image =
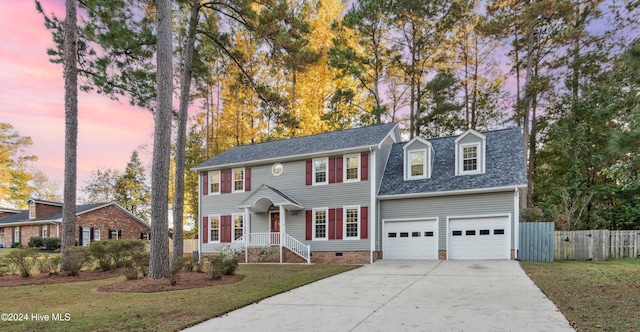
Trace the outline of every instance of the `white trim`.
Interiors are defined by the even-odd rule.
[[[0,224],[0,227],[24,226],[40,225],[49,224],[54,225],[58,225],[62,222],[59,220],[45,220],[31,221],[27,220],[25,221],[20,221],[16,222],[4,223]]]
[[[207,215],[208,221],[207,219],[208,225],[208,242],[206,243],[221,243],[220,239],[221,237],[221,215],[219,214],[209,214],[211,215]],[[211,232],[214,229],[211,227],[212,217],[217,217],[218,219],[218,240],[216,241],[212,241]]]
[[[283,164],[278,162],[272,165],[271,171],[274,176],[279,176],[284,172],[284,168]],[[280,170],[280,172],[278,173],[275,172],[276,168],[279,168]]]
[[[313,158],[312,161],[312,185],[327,185],[329,182],[329,158],[327,157],[324,157],[320,158]],[[316,182],[316,161],[324,161],[325,165],[325,181],[323,182]]]
[[[369,148],[371,152],[372,147],[377,147],[377,149],[381,149],[382,145],[387,138],[391,138],[391,139],[393,143],[397,143],[398,138],[396,134],[396,129],[398,128],[399,124],[400,123],[396,123],[396,124],[378,144],[374,146],[370,146]]]
[[[377,172],[376,174],[377,166],[376,158],[377,156],[377,151],[373,150],[370,154],[371,159],[369,163],[370,167],[370,192],[370,202],[371,210],[368,214],[368,225],[370,230],[369,234],[370,240],[370,264],[374,263],[373,254],[375,250],[376,226],[376,222],[378,217],[377,210],[376,188],[377,186]]]
[[[361,215],[361,206],[359,205],[350,205],[348,206],[343,206],[343,220],[342,224],[343,230],[343,240],[359,240],[361,237],[361,219],[360,221]],[[357,212],[356,224],[357,226],[357,236],[353,236],[351,237],[347,236],[347,210],[349,209],[355,209]]]
[[[202,204],[202,200],[203,184],[202,177],[198,176],[198,213],[198,218],[197,222],[198,232],[199,235],[203,234],[203,227]],[[202,252],[203,236],[198,236],[197,247],[199,262],[202,261]]]
[[[456,175],[467,175],[480,174],[484,173],[482,165],[484,159],[482,155],[483,155],[483,151],[481,149],[481,142],[472,142],[474,143],[458,144],[458,167]],[[475,146],[476,150],[475,152],[476,166],[476,170],[464,170],[464,148],[470,148]]]
[[[454,140],[455,144],[455,175],[458,176],[464,175],[483,174],[486,172],[486,136],[472,129],[471,128]],[[463,147],[477,146],[477,169],[473,171],[463,171]],[[476,136],[479,140],[471,142],[460,144],[462,139],[470,134]]]
[[[459,190],[443,191],[430,192],[414,193],[407,194],[389,195],[381,195],[376,198],[383,200],[401,199],[410,198],[428,197],[439,196],[461,195],[465,194],[484,193],[489,193],[509,191],[516,189],[522,188],[526,188],[526,185],[516,185],[518,186],[495,187],[486,188],[470,189]]]
[[[423,221],[427,221],[431,222],[435,221],[434,238],[436,242],[436,257],[439,257],[439,246],[440,242],[439,233],[439,217],[423,217],[419,218],[415,217],[409,218],[400,218],[382,219],[382,226],[381,237],[383,257],[388,245],[386,241],[384,241],[384,236],[387,232],[386,227],[387,222],[392,222]]]
[[[446,237],[445,235],[446,243],[446,259],[449,260],[450,258],[450,221],[453,219],[475,219],[492,218],[507,217],[507,222],[508,226],[506,230],[507,234],[506,235],[508,240],[506,241],[508,256],[510,260],[511,256],[511,250],[512,228],[513,228],[512,223],[513,222],[511,213],[504,214],[495,214],[473,215],[462,215],[446,216]]]
[[[486,140],[486,136],[483,134],[473,129],[469,129],[466,131],[454,140],[454,141],[456,144],[463,139],[468,135],[471,134],[477,137],[482,140]]]
[[[345,155],[343,155],[343,183],[355,182],[359,182],[361,178],[361,153]],[[347,159],[349,158],[356,158],[358,164],[357,167],[357,178],[353,179],[347,179],[347,175],[348,171],[347,166],[348,166]]]
[[[100,240],[101,235],[101,231],[99,227],[94,227],[93,232],[94,230],[94,241],[100,241],[101,239]]]
[[[220,195],[221,193],[221,172],[220,170],[217,170],[213,171],[208,171],[207,174],[208,179],[207,184],[208,186],[207,191],[207,195]],[[212,192],[211,190],[211,186],[213,183],[217,183],[218,185],[218,191],[216,192]],[[212,182],[212,174],[217,174],[218,178],[217,182]]]
[[[232,193],[241,193],[245,191],[246,171],[244,167],[240,167],[242,168],[236,168],[232,169],[232,174],[231,172],[232,177],[231,182],[232,180],[231,186],[232,184]],[[237,171],[242,171],[242,189],[238,189],[237,191],[235,188],[236,186],[236,182],[235,175]]]
[[[328,240],[329,236],[329,211],[328,207],[323,207],[319,208],[313,208],[312,211],[312,240],[315,241],[323,241]],[[316,211],[324,211],[325,213],[325,237],[320,238],[316,236]]]
[[[28,215],[29,219],[35,219],[36,217],[36,208],[35,203],[32,199],[29,204]]]
[[[237,216],[241,216],[242,218],[242,224],[243,234],[240,236],[244,235],[245,221],[244,217],[244,213],[234,213],[231,215],[232,237],[231,242],[235,241],[237,239],[235,236],[236,227],[235,224],[235,217]]]
[[[303,154],[296,155],[255,160],[233,163],[200,167],[191,168],[192,171],[196,171],[198,172],[212,170],[224,169],[241,166],[243,167],[248,166],[261,166],[268,163],[274,162],[278,162],[282,163],[290,161],[299,161],[302,159],[307,159],[312,158],[317,159],[334,155],[349,154],[365,152],[371,149],[375,149],[379,144],[373,144],[371,145],[366,145],[357,147],[333,150]]]
[[[515,259],[518,260],[519,258],[519,221],[520,217],[519,214],[520,192],[517,188],[514,191],[514,214],[513,218],[514,230],[514,243]]]

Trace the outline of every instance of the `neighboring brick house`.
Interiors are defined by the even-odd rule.
[[[397,124],[393,123],[234,147],[196,166],[193,170],[199,172],[199,250],[203,255],[221,252],[236,253],[250,261],[365,263],[384,259],[517,259],[520,191],[526,188],[527,181],[521,130],[513,128],[481,133],[470,129],[456,136],[433,138],[416,137],[403,143]]]
[[[112,239],[149,239],[150,226],[114,202],[80,205],[76,206],[76,240],[79,245],[87,246],[94,241]],[[19,243],[23,245],[27,245],[31,237],[37,236],[48,237],[60,237],[62,230],[61,226],[62,220],[62,203],[30,198],[27,202],[30,209],[21,211],[2,209],[5,214],[0,215],[0,245],[7,247],[13,243]]]

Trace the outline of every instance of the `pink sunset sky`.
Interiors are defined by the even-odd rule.
[[[10,123],[20,135],[32,137],[33,145],[24,153],[37,155],[40,159],[30,165],[34,168],[43,171],[62,188],[64,164],[64,86],[62,65],[50,63],[46,50],[54,46],[50,32],[44,26],[44,19],[36,10],[34,0],[4,1],[0,10],[0,21],[3,25],[0,34],[0,122]],[[125,97],[120,102],[111,100],[107,97],[96,93],[79,92],[78,174],[78,189],[82,188],[91,171],[103,167],[124,169],[132,151],[144,144],[152,145],[153,117],[149,111],[129,105]],[[64,18],[64,0],[41,0],[45,12]]]

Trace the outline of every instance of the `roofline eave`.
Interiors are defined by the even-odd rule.
[[[405,199],[408,198],[430,197],[441,196],[448,196],[469,194],[482,193],[504,192],[516,190],[520,189],[524,189],[528,186],[525,184],[518,184],[520,185],[515,185],[499,187],[478,188],[474,189],[453,190],[443,191],[426,192],[403,194],[396,194],[378,195],[376,199],[383,200]]]

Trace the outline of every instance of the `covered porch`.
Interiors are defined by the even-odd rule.
[[[228,249],[228,254],[235,254],[244,250],[245,262],[249,262],[249,254],[250,248],[279,248],[279,263],[284,262],[285,248],[310,264],[310,246],[303,243],[287,233],[287,217],[293,218],[299,215],[299,211],[303,211],[304,207],[296,201],[279,190],[263,184],[246,199],[237,206],[244,209],[244,216],[245,224],[243,228],[243,235],[231,243]]]

